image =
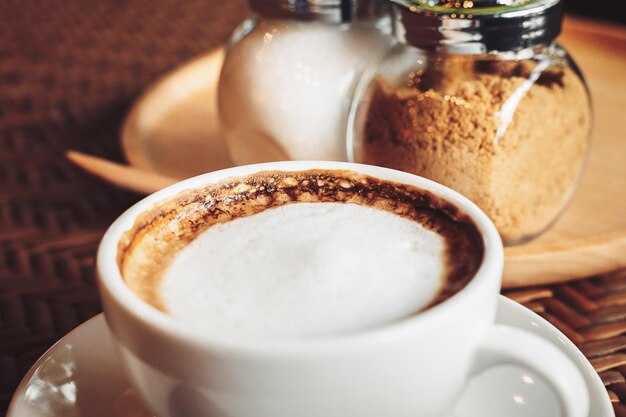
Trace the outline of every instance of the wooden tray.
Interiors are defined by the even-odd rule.
[[[595,124],[591,153],[581,185],[570,206],[555,226],[539,238],[527,244],[506,249],[506,262],[503,286],[514,287],[552,283],[590,276],[626,266],[626,29],[586,21],[566,19],[560,42],[568,48],[586,76],[591,91],[595,109]],[[141,97],[130,112],[122,130],[122,142],[126,156],[131,165],[171,177],[180,178],[230,166],[227,151],[221,139],[216,115],[215,90],[223,55],[220,48],[181,66],[158,81]]]

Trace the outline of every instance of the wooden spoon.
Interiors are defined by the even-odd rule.
[[[90,173],[104,180],[122,188],[144,194],[149,194],[159,190],[178,181],[178,179],[162,175],[149,171],[117,163],[101,158],[85,154],[77,151],[70,150],[65,153],[67,158],[81,168]]]

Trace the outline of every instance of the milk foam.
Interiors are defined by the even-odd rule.
[[[165,273],[161,285],[161,297],[170,314],[189,323],[202,332],[227,336],[305,337],[352,332],[374,327],[410,316],[429,304],[443,283],[445,272],[445,239],[415,222],[381,210],[353,204],[333,203],[296,203],[273,208],[257,214],[210,227],[180,252]]]

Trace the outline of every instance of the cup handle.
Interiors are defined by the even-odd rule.
[[[555,346],[541,337],[520,329],[505,325],[494,324],[479,347],[471,374],[476,375],[491,367],[506,364],[517,364],[527,368],[541,376],[552,386],[558,397],[565,417],[588,417],[589,409],[589,393],[582,375],[569,357]]]

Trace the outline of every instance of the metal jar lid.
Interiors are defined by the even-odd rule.
[[[383,0],[249,0],[250,8],[255,12],[264,17],[285,19],[307,20],[322,21],[332,23],[344,23],[356,20],[367,20],[379,18],[388,15],[389,9],[387,2]]]
[[[394,34],[399,41],[414,46],[425,49],[443,50],[453,53],[481,53],[514,51],[550,42],[556,38],[560,32],[563,13],[562,1],[558,0],[392,0],[394,4],[393,9]]]

